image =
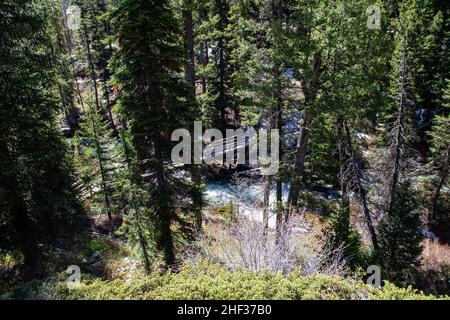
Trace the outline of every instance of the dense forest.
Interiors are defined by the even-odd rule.
[[[443,0],[0,0],[0,298],[7,299],[422,299],[450,295],[450,2]],[[271,161],[261,155],[264,142],[270,145]],[[256,132],[256,140],[248,136],[239,141],[238,133]],[[241,161],[250,154],[255,154],[257,162]],[[274,174],[263,173],[269,165],[277,167]],[[254,141],[259,141],[258,153],[251,148]],[[181,135],[190,139],[180,148]],[[174,152],[185,161],[174,161]]]

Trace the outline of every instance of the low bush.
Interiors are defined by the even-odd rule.
[[[168,272],[161,275],[156,271],[145,277],[128,281],[119,280],[107,281],[83,276],[81,285],[79,289],[69,290],[61,276],[41,282],[35,281],[3,295],[2,299],[130,299],[190,299],[251,300],[255,299],[268,300],[284,299],[291,300],[381,299],[386,300],[399,299],[449,299],[449,297],[428,296],[411,288],[399,288],[387,281],[381,289],[371,287],[358,280],[326,275],[301,276],[299,272],[295,271],[284,277],[280,272],[257,272],[246,270],[231,271],[222,266],[205,262],[183,265],[178,273]]]

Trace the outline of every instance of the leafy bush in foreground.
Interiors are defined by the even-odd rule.
[[[52,279],[39,284],[35,281],[12,291],[2,296],[3,299],[165,299],[235,299],[239,300],[266,299],[407,299],[436,299],[440,297],[428,296],[411,288],[399,288],[387,282],[382,289],[375,289],[357,280],[325,275],[301,276],[298,272],[294,272],[285,277],[281,273],[267,272],[254,272],[246,270],[230,271],[221,266],[202,262],[196,265],[185,264],[178,273],[168,273],[161,275],[155,272],[148,276],[127,282],[122,280],[106,281],[84,277],[80,289],[69,291],[62,277]]]

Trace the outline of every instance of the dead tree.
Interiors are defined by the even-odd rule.
[[[379,247],[376,232],[374,227],[373,222],[368,205],[367,192],[364,186],[364,173],[360,166],[360,162],[357,155],[351,139],[351,133],[348,126],[346,121],[344,120],[343,124],[345,132],[346,146],[348,150],[349,156],[347,167],[345,171],[345,175],[356,196],[362,207],[366,223],[371,239],[372,244],[375,251],[378,251]]]

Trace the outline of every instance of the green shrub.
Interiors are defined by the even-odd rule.
[[[99,238],[94,238],[88,241],[87,245],[86,243],[85,254],[86,256],[90,256],[96,252],[100,252],[103,255],[109,257],[126,256],[126,251],[121,246],[114,242],[104,238],[98,237]]]
[[[177,274],[169,272],[162,275],[156,272],[144,277],[130,281],[117,280],[111,281],[82,277],[81,289],[69,290],[61,278],[42,282],[34,281],[3,296],[2,299],[42,299],[46,298],[57,299],[166,299],[170,300],[187,299],[197,300],[201,299],[274,300],[280,299],[295,300],[384,299],[388,300],[397,299],[437,299],[438,297],[428,296],[411,288],[401,289],[387,282],[381,289],[376,289],[366,285],[362,282],[352,279],[345,279],[335,276],[318,275],[310,276],[303,276],[296,272],[291,273],[286,277],[279,273],[242,270],[232,272],[221,266],[200,261],[197,265],[185,264]]]

